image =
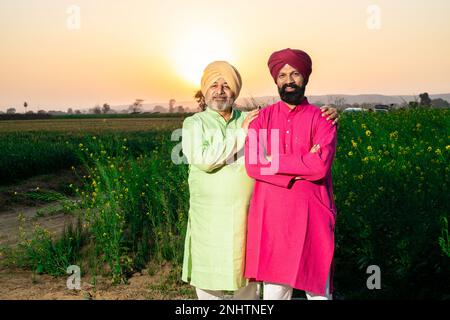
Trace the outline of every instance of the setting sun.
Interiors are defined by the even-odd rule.
[[[177,72],[192,85],[199,86],[204,68],[212,61],[220,60],[224,60],[232,62],[233,58],[229,44],[232,43],[227,40],[226,34],[210,29],[195,29],[181,36],[173,50],[173,57]]]

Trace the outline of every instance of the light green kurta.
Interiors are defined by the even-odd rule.
[[[241,127],[246,115],[245,113],[234,109],[230,119],[227,123],[223,117],[212,109],[208,109],[185,119],[183,126],[183,135],[182,142],[183,152],[188,160],[190,169],[189,176],[190,204],[189,215],[185,244],[182,280],[190,283],[197,288],[211,290],[237,290],[243,287],[248,283],[244,276],[247,213],[254,182],[247,174],[245,168],[244,155],[245,135]]]

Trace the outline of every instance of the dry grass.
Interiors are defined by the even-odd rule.
[[[106,131],[119,131],[123,132],[140,131],[161,131],[172,130],[181,127],[183,118],[138,118],[100,119],[60,119],[5,121],[0,121],[0,133],[17,132],[43,131],[52,132],[96,133]]]

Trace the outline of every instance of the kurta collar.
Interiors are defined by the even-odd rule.
[[[215,111],[208,107],[206,107],[206,112],[211,115],[211,116],[219,121],[223,121],[225,123],[229,123],[234,120],[237,115],[237,112],[235,108],[232,108],[232,111],[231,116],[228,122],[226,122],[224,118],[216,111]]]
[[[292,109],[284,102],[282,101],[280,101],[280,111],[281,111],[287,115],[296,113],[297,112],[301,111],[304,106],[309,104],[309,103],[306,97],[301,101],[303,102]]]

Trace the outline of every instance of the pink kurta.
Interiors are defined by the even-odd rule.
[[[249,211],[248,222],[245,276],[250,279],[289,285],[294,288],[325,296],[327,277],[332,266],[334,250],[334,231],[336,212],[332,188],[331,168],[335,153],[337,140],[336,125],[322,117],[320,108],[312,105],[305,99],[303,103],[292,110],[283,102],[276,103],[261,110],[258,118],[251,123],[246,143],[245,154],[247,173],[256,180]],[[257,153],[264,153],[264,149],[272,158],[272,163],[265,163],[264,158],[260,158]],[[318,153],[309,153],[314,144],[321,144]],[[270,165],[277,168],[271,175],[264,172]],[[278,147],[271,141],[278,131]],[[300,177],[305,180],[293,181],[293,177]],[[330,280],[330,294],[332,290],[332,280]],[[258,136],[257,144],[253,139]]]

